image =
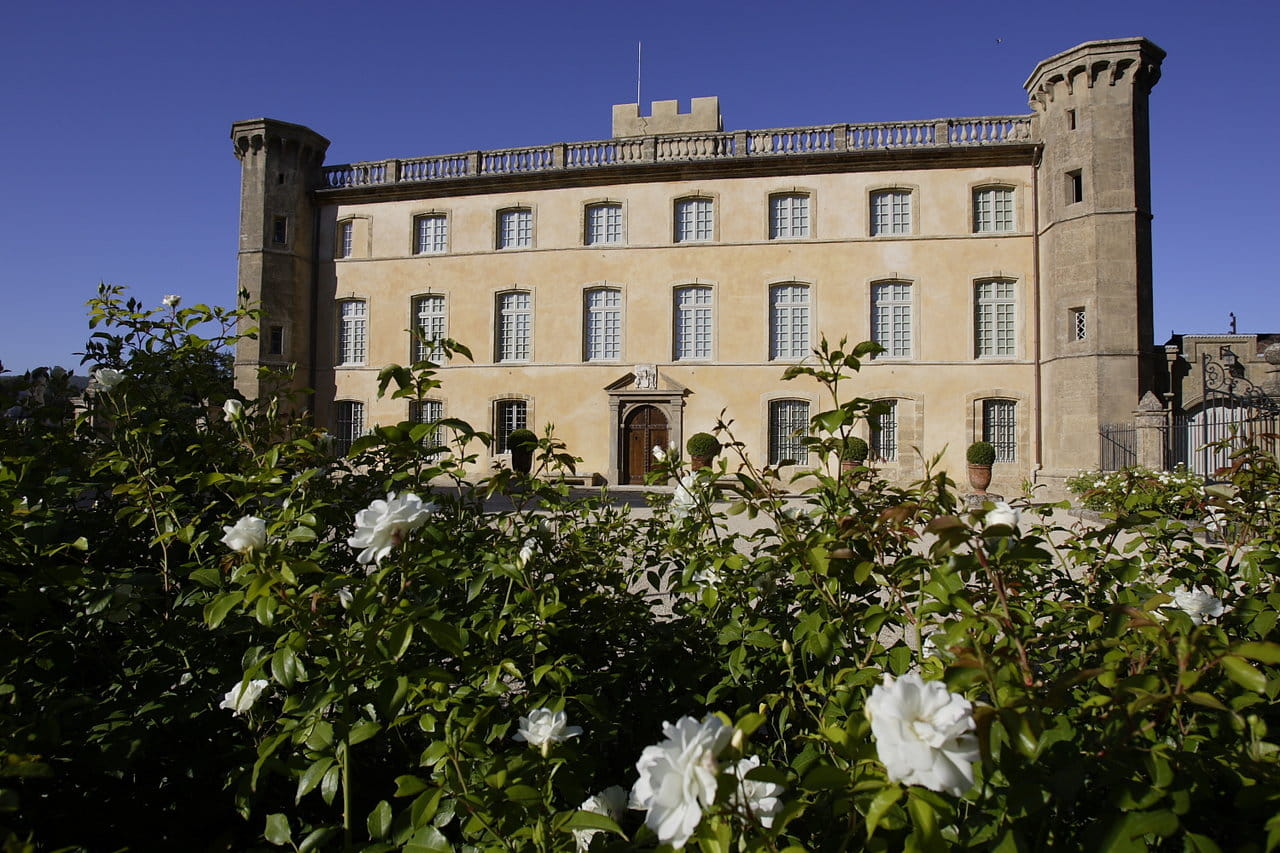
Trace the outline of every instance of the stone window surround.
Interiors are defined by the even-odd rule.
[[[813,188],[797,186],[772,190],[767,194],[764,215],[764,223],[763,239],[767,242],[784,242],[816,239],[818,235],[817,228],[816,204],[817,194]],[[783,196],[803,196],[808,198],[808,234],[801,236],[773,237],[773,202],[775,198]]]
[[[968,183],[969,195],[969,219],[967,232],[974,236],[993,236],[1025,233],[1021,230],[1021,223],[1029,221],[1024,209],[1023,201],[1028,195],[1027,188],[1019,182],[1005,178],[985,178]],[[981,231],[977,230],[976,204],[978,192],[988,190],[1009,190],[1012,194],[1012,227],[1007,230],[995,230]]]
[[[453,249],[453,235],[452,210],[445,208],[431,208],[427,209],[414,210],[411,214],[411,221],[409,254],[416,257],[423,256],[437,256],[451,253]],[[440,252],[418,252],[418,223],[420,219],[432,216],[443,217],[445,222],[445,249]]]
[[[537,233],[537,205],[532,203],[518,202],[500,207],[495,211],[494,222],[494,229],[493,250],[498,252],[519,251],[525,251],[538,248]],[[504,246],[502,242],[503,238],[503,219],[505,214],[518,212],[516,211],[525,211],[529,212],[530,232],[529,244],[521,246]]]
[[[669,332],[670,338],[667,350],[670,354],[672,363],[693,363],[700,364],[713,363],[718,360],[718,350],[719,336],[717,332],[717,323],[719,288],[717,283],[700,278],[669,284],[669,295],[670,315]],[[711,333],[710,354],[706,357],[698,357],[678,358],[676,351],[676,325],[678,314],[676,298],[679,290],[692,287],[701,287],[711,289]]]
[[[500,451],[497,449],[499,432],[498,423],[499,404],[506,402],[523,402],[525,406],[525,428],[533,430],[532,425],[536,422],[534,418],[534,397],[526,394],[513,392],[489,396],[488,401],[488,418],[491,426],[494,442],[489,449],[489,455],[491,459],[502,458],[508,458],[510,453],[509,449]]]
[[[862,232],[875,239],[891,240],[918,236],[920,232],[919,224],[921,189],[919,184],[896,183],[871,185],[867,188],[865,209],[867,217],[866,229]],[[905,233],[882,233],[878,234],[874,232],[874,199],[879,193],[905,193],[909,196],[910,216],[910,229]]]
[[[720,202],[719,193],[703,191],[696,189],[672,198],[670,207],[671,213],[671,240],[673,244],[707,244],[720,242]],[[711,202],[711,214],[712,234],[710,238],[703,240],[694,239],[686,240],[681,240],[679,236],[679,208],[681,203],[694,200],[706,200]]]
[[[579,304],[582,312],[581,330],[582,334],[581,350],[583,363],[619,363],[626,360],[627,346],[627,314],[628,294],[626,284],[607,280],[599,280],[584,284],[580,290]],[[595,290],[616,290],[620,297],[619,357],[615,359],[601,359],[589,360],[587,356],[587,338],[586,333],[588,316],[587,294]]]
[[[785,400],[796,400],[806,402],[809,406],[810,417],[816,412],[820,403],[820,395],[815,392],[807,392],[788,389],[768,392],[760,395],[758,415],[760,425],[757,438],[763,451],[759,458],[769,459],[771,447],[771,407],[773,403]],[[822,459],[815,460],[815,455],[811,452],[807,461],[793,466],[785,466],[781,469],[785,476],[801,470],[812,470],[822,464]]]
[[[449,291],[445,289],[438,290],[430,288],[424,291],[412,292],[409,297],[409,317],[407,328],[411,329],[409,356],[411,362],[418,360],[416,351],[418,343],[418,339],[415,334],[418,327],[418,312],[417,308],[418,300],[427,297],[441,297],[444,301],[442,337],[449,337],[449,322],[451,295]]]
[[[1026,325],[1025,313],[1027,301],[1024,297],[1022,284],[1024,276],[997,269],[988,274],[979,275],[970,279],[970,313],[969,330],[970,342],[969,351],[975,360],[983,362],[1016,361],[1023,356],[1022,335]],[[1013,333],[1014,353],[1007,355],[978,355],[977,313],[978,301],[977,288],[979,284],[998,280],[1013,283],[1014,323]]]
[[[331,362],[336,368],[368,366],[369,360],[369,349],[372,339],[370,331],[372,327],[373,307],[369,297],[352,292],[348,295],[337,297],[333,303],[333,327],[332,343],[334,347]],[[359,361],[347,362],[343,360],[342,342],[343,328],[343,304],[357,302],[363,303],[365,307],[364,318],[365,325],[364,358]]]
[[[904,356],[894,356],[888,350],[875,356],[870,362],[891,361],[899,362],[915,360],[919,357],[918,343],[921,339],[919,327],[921,316],[918,279],[893,271],[886,275],[868,279],[865,284],[868,326],[865,340],[875,340],[875,303],[873,298],[876,285],[900,283],[909,285],[911,294],[910,307],[910,353]]]
[[[628,225],[629,221],[627,199],[615,197],[602,197],[592,198],[582,202],[579,208],[579,227],[578,232],[581,237],[582,246],[589,248],[618,248],[625,247],[629,244]],[[589,213],[590,209],[601,205],[616,205],[620,208],[621,230],[619,243],[588,243]]]
[[[1000,466],[1018,466],[1019,470],[1027,468],[1032,446],[1031,425],[1033,418],[1026,416],[1030,409],[1030,399],[1027,394],[1007,388],[995,387],[971,393],[966,396],[966,431],[970,443],[983,439],[983,402],[989,400],[1005,400],[1015,402],[1015,457],[1013,462],[997,462],[997,474]]]
[[[493,364],[525,364],[535,361],[536,345],[535,325],[536,321],[536,300],[535,287],[513,284],[508,286],[492,289],[490,296],[492,311],[492,346],[490,350]],[[529,297],[529,325],[528,358],[515,360],[499,360],[499,354],[501,345],[500,328],[500,300],[503,295],[513,293],[526,293]]]
[[[372,215],[366,214],[347,214],[336,220],[334,233],[333,254],[335,261],[339,261],[355,259],[365,259],[372,256]],[[348,223],[352,228],[350,253],[343,255],[343,249],[344,237],[343,233],[344,227]]]
[[[815,309],[815,293],[816,289],[811,281],[788,277],[767,281],[765,287],[765,361],[772,363],[796,363],[807,357],[813,345],[814,331],[815,327],[814,320],[817,315]],[[773,357],[773,294],[774,288],[788,285],[796,285],[803,286],[807,293],[808,323],[808,338],[804,355],[799,357],[785,356]]]

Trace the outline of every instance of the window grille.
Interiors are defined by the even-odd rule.
[[[495,404],[494,421],[495,453],[505,453],[509,451],[509,436],[514,430],[527,428],[527,403],[522,400],[500,400]]]
[[[498,350],[496,354],[496,361],[527,361],[531,354],[531,295],[525,290],[498,294],[498,327],[497,332]]]
[[[681,287],[675,291],[675,331],[674,356],[675,360],[694,359],[708,359],[712,357],[712,288],[703,286]]]
[[[336,406],[335,434],[334,449],[340,455],[345,455],[349,452],[354,441],[364,435],[364,406],[362,402],[348,401],[337,401]]]
[[[787,460],[800,465],[807,464],[808,453],[802,439],[808,434],[809,424],[809,402],[801,400],[776,400],[769,403],[769,461],[771,465],[778,465]]]
[[[806,357],[809,350],[809,289],[807,285],[796,283],[775,285],[770,290],[771,315],[770,320],[770,359],[797,359]]]
[[[975,333],[976,355],[980,357],[1013,357],[1016,353],[1015,329],[1016,319],[1016,307],[1014,282],[1010,280],[993,280],[975,283]]]
[[[339,336],[339,364],[364,364],[366,357],[367,335],[367,322],[366,303],[361,300],[348,300],[340,303]]]
[[[620,359],[621,337],[621,320],[622,302],[620,290],[608,288],[588,290],[585,295],[585,323],[584,336],[586,361],[615,360]]]
[[[888,410],[881,414],[871,416],[871,434],[870,449],[873,456],[881,461],[889,462],[896,461],[898,450],[898,413],[896,400],[882,400],[877,402],[882,405],[888,406]]]
[[[992,399],[983,401],[983,440],[992,444],[996,450],[996,462],[1013,462],[1016,457],[1016,401]]]
[[[413,362],[430,361],[438,363],[444,359],[443,349],[439,345],[439,341],[446,336],[446,305],[444,296],[434,294],[416,297],[413,302],[413,311],[416,327],[416,332],[413,342]]]
[[[912,353],[912,290],[910,282],[885,282],[872,285],[872,339],[885,348],[884,356],[900,358],[910,357]]]

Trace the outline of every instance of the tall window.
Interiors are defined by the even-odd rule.
[[[588,206],[586,210],[586,222],[585,245],[622,244],[622,205],[618,203],[600,203]]]
[[[339,223],[338,242],[338,257],[343,258],[351,257],[353,253],[354,221],[348,220],[343,222]]]
[[[444,403],[438,400],[411,401],[409,414],[411,422],[419,424],[434,424],[440,421],[444,415]],[[442,446],[447,444],[450,436],[446,435],[444,430],[438,428],[424,436],[423,442],[429,446]],[[433,461],[443,456],[444,450],[435,453],[429,454],[428,458]]]
[[[992,444],[996,450],[996,462],[1013,462],[1016,457],[1016,402],[1011,400],[990,399],[983,401],[983,419],[982,430],[983,440]]]
[[[362,300],[349,300],[339,302],[338,364],[363,364],[366,359],[367,335],[367,322],[366,303]]]
[[[497,298],[497,323],[496,336],[497,344],[496,361],[527,361],[531,356],[531,294],[525,291],[515,291],[499,294]]]
[[[1015,335],[1016,309],[1014,282],[1010,280],[993,280],[975,283],[975,333],[976,353],[977,357],[1013,357],[1016,353]]]
[[[413,342],[413,362],[428,360],[439,363],[445,355],[438,343],[446,335],[446,304],[444,295],[431,294],[415,297],[413,301],[413,307],[415,335]]]
[[[498,249],[515,248],[528,248],[533,246],[533,230],[532,211],[528,208],[514,208],[499,212],[497,243]]]
[[[334,449],[340,455],[345,455],[349,452],[353,442],[364,435],[364,406],[362,402],[348,401],[335,401],[335,418]]]
[[[675,289],[674,338],[674,356],[675,360],[694,359],[710,359],[712,355],[713,317],[712,288],[704,286],[691,286]]]
[[[675,207],[675,242],[711,241],[714,235],[714,213],[713,200],[708,198],[687,198],[677,200]]]
[[[907,358],[912,355],[912,293],[911,284],[907,282],[884,282],[872,285],[871,301],[872,309],[872,339],[885,348],[884,357]]]
[[[770,290],[770,359],[797,359],[806,357],[809,350],[809,289],[807,285],[796,283],[774,285]]]
[[[888,462],[896,460],[898,449],[898,422],[897,401],[891,399],[876,401],[881,406],[888,406],[887,411],[871,417],[870,448],[871,452],[876,459]]]
[[[1012,188],[996,187],[976,188],[973,198],[974,231],[978,233],[997,232],[1009,232],[1014,230],[1014,192]]]
[[[769,464],[778,465],[789,459],[796,464],[807,464],[808,454],[802,440],[808,433],[809,423],[809,402],[801,400],[777,400],[769,402]]]
[[[500,400],[495,403],[494,412],[494,434],[495,442],[494,453],[505,453],[509,451],[509,436],[514,430],[527,428],[527,403],[523,400]]]
[[[804,238],[810,236],[809,195],[800,193],[778,194],[770,196],[770,239]]]
[[[905,190],[892,190],[873,193],[871,197],[871,235],[911,234],[912,230],[911,193]]]
[[[448,223],[447,216],[443,214],[430,214],[420,216],[415,219],[415,254],[433,254],[446,252],[448,244]]]
[[[599,288],[586,291],[584,310],[584,354],[587,361],[600,361],[616,360],[620,358],[622,301],[621,291],[610,288]]]

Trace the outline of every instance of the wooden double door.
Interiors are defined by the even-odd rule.
[[[623,427],[624,466],[621,475],[622,482],[628,484],[644,484],[646,475],[653,469],[656,462],[651,451],[656,446],[666,450],[670,432],[667,418],[660,408],[650,405],[642,405],[627,414]]]

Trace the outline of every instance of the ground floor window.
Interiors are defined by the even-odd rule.
[[[871,419],[870,447],[872,455],[880,461],[889,462],[896,461],[898,450],[898,413],[896,400],[879,400],[876,404],[888,407],[886,411],[878,415],[873,415]]]
[[[982,432],[983,440],[992,444],[996,450],[996,462],[1014,462],[1016,457],[1016,402],[1011,400],[992,399],[983,401],[983,427]]]
[[[808,452],[802,440],[807,436],[809,424],[809,402],[801,400],[776,400],[769,403],[769,464],[778,465],[788,461],[795,464],[807,464]]]
[[[500,400],[495,403],[494,412],[494,453],[505,453],[509,451],[509,437],[514,430],[527,428],[527,403],[523,400]]]
[[[364,435],[364,403],[352,401],[336,401],[334,443],[335,451],[340,455],[347,455],[354,441]]]

